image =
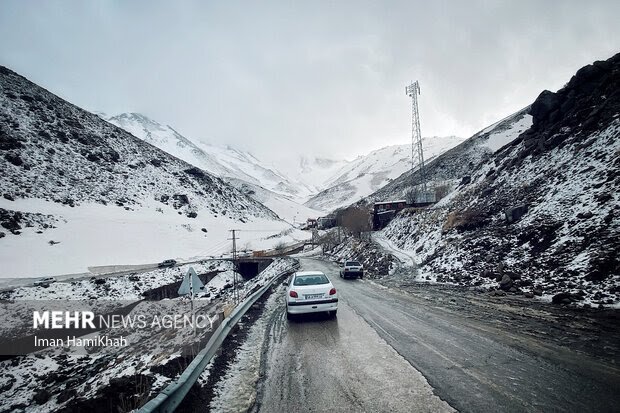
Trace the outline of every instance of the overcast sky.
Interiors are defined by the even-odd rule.
[[[467,136],[531,103],[543,89],[556,90],[568,81],[577,69],[595,60],[608,58],[620,50],[620,1],[545,0],[527,1],[283,1],[279,2],[91,1],[5,1],[0,2],[0,62],[71,102],[90,110],[112,114],[135,111],[169,124],[187,137],[240,147],[270,161],[295,158],[300,153],[348,159],[386,145],[410,142],[410,104],[403,87],[412,80],[420,80],[421,134]]]

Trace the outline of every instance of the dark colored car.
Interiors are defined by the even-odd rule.
[[[167,259],[159,263],[158,266],[160,268],[169,267],[173,267],[177,264],[176,260],[171,259]]]
[[[45,277],[47,278],[42,278],[34,282],[33,285],[36,286],[49,287],[50,284],[55,282],[55,279],[51,277]]]

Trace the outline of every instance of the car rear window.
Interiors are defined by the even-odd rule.
[[[349,261],[344,264],[347,266],[360,266],[360,263],[356,261]]]
[[[321,274],[317,274],[315,275],[304,275],[296,276],[293,283],[295,286],[316,285],[325,284],[329,283],[329,279],[325,275]]]

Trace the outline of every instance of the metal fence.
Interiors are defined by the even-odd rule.
[[[212,358],[217,352],[219,348],[232,329],[254,303],[272,286],[273,282],[279,279],[284,275],[298,268],[298,263],[288,269],[276,275],[265,285],[253,293],[231,312],[229,316],[224,319],[212,335],[204,349],[199,352],[191,363],[176,381],[170,384],[159,394],[148,402],[137,411],[141,413],[162,412],[166,413],[172,412],[178,407]]]

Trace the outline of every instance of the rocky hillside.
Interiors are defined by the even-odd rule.
[[[545,295],[560,303],[578,302],[599,305],[617,304],[620,299],[620,172],[620,53],[606,61],[596,62],[583,68],[556,94],[545,90],[527,110],[514,116],[522,118],[531,117],[532,123],[510,142],[496,151],[465,158],[460,165],[451,150],[433,163],[432,173],[436,176],[443,170],[453,171],[446,175],[455,178],[472,174],[433,209],[423,211],[409,210],[402,213],[383,230],[383,235],[400,248],[413,253],[421,265],[421,277],[462,284],[498,287],[507,292]],[[462,148],[473,143],[469,140],[453,151],[463,153]],[[382,189],[383,194],[395,193],[398,187]],[[482,139],[484,131],[471,139]]]
[[[216,178],[136,138],[130,134],[59,98],[2,66],[0,70],[0,148],[3,152],[0,167],[4,199],[35,198],[71,205],[87,202],[117,205],[130,208],[150,198],[163,203],[178,204],[185,215],[199,209],[211,209],[212,213],[227,215],[237,220],[253,216],[274,216],[271,212]]]
[[[137,138],[125,131],[69,103],[4,67],[0,67],[0,180],[1,186],[0,213],[0,260],[7,264],[0,276],[41,275],[62,271],[65,263],[69,271],[83,271],[86,264],[117,263],[116,259],[139,262],[164,258],[167,254],[195,253],[209,250],[209,245],[225,241],[224,230],[248,223],[275,222],[270,227],[287,227],[272,211],[221,180]],[[206,239],[220,232],[218,238]]]

